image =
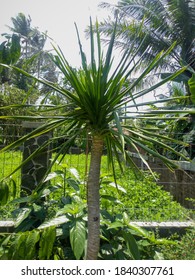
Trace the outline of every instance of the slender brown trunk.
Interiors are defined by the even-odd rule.
[[[102,136],[96,135],[93,138],[92,142],[91,157],[90,166],[87,185],[87,189],[88,217],[88,233],[87,252],[86,259],[89,260],[96,260],[98,256],[99,249],[100,243],[100,200],[99,191],[100,175],[101,159],[103,147],[103,141]]]

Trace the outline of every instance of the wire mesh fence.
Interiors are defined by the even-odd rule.
[[[159,177],[158,184],[162,185],[164,189],[171,193],[176,201],[188,208],[189,212],[182,212],[178,220],[194,219],[195,184],[195,166],[192,162],[184,168],[182,167],[174,172],[170,172],[166,166],[162,162],[155,160],[144,153],[143,155],[149,163],[152,169]],[[62,162],[57,161],[53,166],[51,171],[62,170],[67,167],[71,168],[75,168],[80,171],[80,176],[84,178],[88,170],[88,166],[86,156],[87,156],[86,147],[79,138],[80,147],[79,145],[72,147],[64,158]],[[0,153],[0,179],[4,178],[14,171],[22,161],[24,157],[24,146],[23,145],[15,149]],[[20,125],[7,123],[0,125],[0,149],[19,139],[25,134],[25,129]],[[163,213],[159,207],[150,208],[146,207],[141,208],[133,207],[123,209],[135,220],[145,219],[149,221],[151,216],[157,221],[163,220]],[[139,156],[132,151],[129,151],[136,164],[143,170],[147,170],[147,168],[141,160]],[[174,147],[181,150],[182,150],[192,158],[194,154],[194,143],[192,142],[187,149],[184,147]],[[21,169],[19,169],[11,176],[19,187],[21,184]],[[175,220],[174,210],[170,208],[166,210],[166,217],[169,217],[169,220]],[[105,151],[102,163],[102,168],[105,174],[110,172],[108,171],[106,163],[106,151]],[[177,135],[178,139],[181,138],[181,135]],[[52,153],[50,161],[54,156]],[[177,158],[172,158],[175,160],[180,160]],[[168,155],[170,158],[174,155]],[[83,140],[86,142],[87,138]],[[126,169],[129,169],[128,165]],[[128,178],[126,178],[127,182]]]

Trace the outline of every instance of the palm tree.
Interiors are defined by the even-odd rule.
[[[39,31],[38,27],[32,27],[32,20],[30,16],[26,16],[22,13],[20,13],[15,17],[10,18],[13,26],[7,26],[13,34],[19,38],[21,49],[20,59],[18,60],[17,65],[20,68],[22,68],[27,71],[33,73],[37,76],[46,78],[51,81],[57,81],[57,75],[55,75],[55,66],[49,56],[47,51],[44,50],[45,45],[47,38],[47,34]],[[13,83],[19,88],[28,91],[31,85],[28,79],[24,76],[19,73],[15,73],[15,77],[13,74]],[[43,87],[42,94],[43,92],[44,96],[48,89]],[[14,35],[7,34],[3,34],[8,38]]]
[[[128,49],[133,43],[136,50],[144,38],[144,42],[137,55],[142,57],[142,61],[147,63],[161,51],[176,42],[176,46],[162,62],[161,69],[168,70],[172,72],[178,69],[184,65],[188,65],[188,69],[179,78],[185,82],[189,94],[189,89],[186,81],[191,77],[195,70],[195,2],[191,0],[120,0],[116,6],[102,2],[101,6],[110,8],[120,19],[117,28],[118,46],[124,50]],[[110,18],[101,24],[100,30],[107,35],[113,30],[113,22]]]
[[[88,237],[86,259],[97,259],[99,250],[100,240],[100,198],[99,194],[100,182],[101,159],[104,145],[107,149],[108,164],[112,169],[115,178],[115,158],[123,171],[123,160],[128,163],[134,171],[143,176],[142,172],[133,161],[130,154],[125,149],[125,142],[138,152],[145,164],[149,167],[139,150],[141,148],[164,161],[171,169],[177,165],[164,156],[160,155],[154,146],[158,144],[165,149],[173,151],[165,142],[171,140],[163,135],[153,134],[145,129],[140,129],[136,124],[132,123],[128,125],[120,122],[121,118],[126,118],[131,111],[127,112],[123,115],[119,116],[119,112],[123,111],[127,102],[134,101],[134,107],[138,109],[140,104],[136,105],[136,100],[167,81],[173,79],[186,69],[180,70],[155,85],[151,88],[136,93],[132,96],[132,91],[137,85],[172,49],[172,47],[156,56],[140,76],[130,84],[129,79],[134,69],[141,61],[137,61],[135,66],[134,64],[135,55],[131,56],[131,50],[126,51],[118,62],[116,67],[112,68],[113,62],[113,55],[112,55],[116,31],[117,21],[105,56],[102,50],[100,38],[99,26],[97,21],[94,28],[90,21],[90,42],[91,52],[90,63],[87,63],[87,58],[83,50],[77,27],[76,28],[77,32],[82,64],[82,68],[78,70],[71,67],[59,47],[54,47],[56,55],[52,56],[53,61],[69,83],[70,87],[64,87],[58,84],[45,81],[34,77],[30,74],[20,69],[13,66],[12,68],[29,77],[50,87],[67,99],[68,103],[51,109],[47,107],[47,115],[44,115],[45,109],[39,111],[38,116],[20,117],[24,119],[37,120],[41,119],[46,120],[44,124],[29,134],[23,137],[3,150],[7,149],[20,144],[34,135],[38,135],[55,128],[63,127],[64,135],[68,135],[69,140],[62,144],[61,149],[55,156],[54,162],[63,150],[65,156],[65,154],[76,139],[85,133],[91,141],[92,145],[89,171],[87,182],[88,231]],[[54,110],[64,107],[64,112],[59,115],[55,114]],[[148,110],[147,115],[151,117]],[[95,41],[97,45],[95,49]],[[35,191],[40,187],[39,185]]]
[[[38,51],[42,50],[45,44],[46,40],[46,36],[38,30],[38,29],[31,26],[31,20],[30,16],[26,17],[23,13],[19,13],[15,18],[13,17],[12,16],[11,20],[13,24],[13,27],[9,26],[8,27],[12,32],[18,35],[21,39],[21,43],[23,47],[23,54],[24,58],[28,59],[30,57],[34,54],[40,52]]]

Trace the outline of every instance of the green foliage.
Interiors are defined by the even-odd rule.
[[[185,71],[186,67],[183,68],[143,91],[135,92],[136,88],[145,77],[150,74],[173,49],[175,46],[175,42],[170,46],[153,57],[148,64],[148,65],[137,78],[130,82],[129,79],[136,68],[141,65],[141,60],[136,60],[137,53],[133,53],[132,48],[126,50],[122,56],[118,61],[115,69],[112,69],[113,61],[113,51],[116,34],[117,24],[116,20],[111,38],[105,56],[102,51],[100,36],[99,25],[97,21],[94,27],[90,18],[90,43],[91,53],[90,62],[87,61],[87,57],[83,50],[77,26],[76,27],[80,53],[81,57],[82,69],[77,70],[70,65],[59,47],[54,47],[55,55],[50,57],[62,75],[70,83],[70,88],[62,87],[61,84],[49,82],[39,76],[33,75],[33,71],[28,71],[28,68],[3,65],[7,69],[11,69],[15,71],[21,76],[49,87],[60,94],[68,100],[72,107],[66,104],[53,107],[47,109],[47,114],[41,105],[37,116],[20,116],[19,118],[24,120],[29,119],[48,119],[42,126],[29,133],[3,149],[2,151],[12,148],[16,148],[27,139],[64,126],[64,134],[68,136],[68,140],[62,143],[59,151],[48,169],[48,173],[62,152],[65,155],[76,140],[84,132],[92,143],[90,168],[87,180],[87,187],[88,194],[87,198],[89,223],[88,224],[88,244],[95,244],[94,249],[90,255],[89,245],[87,248],[87,258],[92,259],[96,259],[99,248],[99,181],[101,158],[104,144],[107,148],[108,165],[112,167],[112,172],[114,176],[114,181],[116,184],[115,163],[113,155],[117,160],[122,171],[125,166],[125,162],[120,160],[119,151],[131,167],[133,171],[143,176],[143,172],[138,167],[131,156],[125,149],[125,142],[132,148],[136,150],[147,167],[152,171],[142,155],[139,151],[140,148],[164,161],[170,169],[176,168],[176,164],[165,156],[160,154],[154,147],[155,143],[167,150],[175,151],[169,146],[162,142],[163,137],[159,134],[154,136],[142,130],[134,124],[128,125],[121,123],[122,117],[118,115],[129,102],[133,102],[137,112],[136,101],[148,93],[176,77]],[[15,119],[19,116],[0,116],[0,119]],[[25,23],[25,18],[21,13],[16,20]],[[35,191],[40,198],[41,196],[40,185]],[[65,114],[57,114],[60,107],[64,109]],[[151,111],[146,114],[158,114],[158,111]],[[38,154],[41,150],[37,150],[29,158]],[[93,217],[97,217],[97,223],[92,223]],[[73,180],[69,180],[68,184],[74,184]],[[34,193],[30,199],[35,200]],[[182,154],[179,156],[186,158]],[[28,198],[25,202],[29,202]]]
[[[120,168],[116,166],[117,186],[107,167],[107,157],[103,155],[102,162],[102,172],[100,180],[101,209],[107,209],[108,212],[115,215],[124,211],[127,212],[131,220],[151,221],[186,220],[190,214],[188,210],[184,208],[178,203],[174,201],[171,195],[155,182],[153,177],[146,172],[144,178],[136,178],[128,166],[125,171],[121,176]],[[49,195],[49,201],[46,201],[49,217],[53,217],[53,213],[57,213],[59,211],[55,202],[61,199],[66,201],[67,207],[63,209],[68,212],[70,200],[75,196],[79,197],[86,201],[85,185],[86,163],[86,155],[83,154],[79,155],[67,155],[62,159],[61,163],[57,163],[53,166],[52,173],[47,177],[50,183],[44,191],[39,193],[44,197]],[[16,160],[15,165],[17,166],[20,162],[21,159],[19,151],[11,153],[5,153],[0,162],[0,172],[5,171],[1,174],[1,178],[7,175],[13,170],[14,166],[12,162],[13,158]],[[13,180],[7,180],[6,183],[9,187],[9,202],[15,198],[18,197],[20,189],[18,186],[20,182],[15,183],[16,179],[20,174],[13,174]],[[14,210],[15,204],[12,203],[0,208],[0,216],[5,218],[7,217],[11,218],[11,209]],[[79,210],[73,208],[71,212],[78,211],[83,207],[81,203]],[[21,198],[20,203],[24,202],[25,198]],[[5,169],[5,161],[11,165],[7,164]],[[35,213],[39,213],[38,209]],[[77,167],[77,169],[72,167],[73,166]],[[43,213],[45,210],[39,212]]]
[[[71,226],[70,233],[70,239],[71,247],[75,255],[76,259],[80,259],[83,254],[85,248],[86,236],[86,225],[84,221],[80,218],[76,218],[74,222]]]
[[[53,250],[53,245],[55,241],[56,235],[56,228],[51,226],[50,226],[43,231],[39,245],[40,245],[39,254],[39,259],[42,260],[49,260],[52,254]]]
[[[189,89],[191,94],[190,98],[191,98],[192,103],[195,104],[195,74],[194,72],[192,76],[188,81]]]
[[[102,259],[129,260],[158,259],[159,257],[164,258],[160,254],[160,245],[171,244],[175,243],[172,241],[168,241],[165,239],[160,239],[156,238],[153,232],[149,232],[131,224],[128,216],[124,211],[123,215],[119,214],[115,216],[109,214],[105,209],[101,213],[101,242],[99,258]]]
[[[20,38],[18,35],[14,34],[7,40],[0,44],[0,63],[9,65],[11,64],[15,64],[18,60],[20,56],[21,47],[20,46]],[[0,83],[4,83],[9,81],[10,77],[10,75],[9,71],[0,66]]]
[[[8,180],[0,181],[0,205],[3,206],[7,204],[8,202],[9,201],[16,197],[17,193],[17,187],[15,182],[12,178]]]
[[[58,165],[59,170],[52,173],[48,176],[51,180],[47,187],[43,186],[43,190],[31,196],[15,199],[5,205],[7,207],[12,203],[15,207],[20,203],[26,203],[22,206],[12,212],[15,222],[15,230],[13,234],[0,234],[0,259],[71,259],[83,259],[86,251],[87,229],[86,231],[87,220],[86,201],[84,189],[84,182],[81,178],[81,173],[64,163]],[[172,200],[170,196],[154,183],[149,175],[145,181],[136,181],[134,175],[128,171],[129,180],[125,177],[120,179],[120,185],[116,185],[109,176],[102,175],[101,180],[101,193],[105,194],[101,199],[101,239],[98,259],[116,259],[120,260],[143,259],[154,259],[163,258],[161,251],[165,252],[165,248],[172,248],[179,245],[175,240],[171,240],[156,238],[154,232],[149,232],[130,223],[136,218],[141,219],[154,219],[156,214],[145,212],[138,212],[136,217],[128,208],[135,208],[135,205],[145,205],[148,209],[152,207],[151,204],[158,206],[158,212],[162,207],[162,212],[165,212],[164,217],[161,212],[161,219],[167,220],[169,217],[169,204]],[[185,213],[185,211],[179,204],[175,203],[171,211],[174,218],[179,216],[179,212]],[[150,195],[156,197],[156,202],[152,202],[148,197],[148,193],[151,188]],[[66,181],[65,192],[64,191],[64,184],[63,177]],[[77,156],[71,156],[74,163]],[[84,157],[82,162],[80,161],[81,166],[84,166]],[[147,189],[143,187],[148,184]],[[126,185],[122,184],[126,181]],[[106,156],[103,161],[106,161]],[[63,172],[65,172],[65,178]]]
[[[9,188],[6,182],[2,181],[4,182],[0,182],[0,198],[1,196],[0,205],[2,206],[6,204],[7,204],[9,195]]]
[[[19,260],[32,260],[37,259],[42,260],[46,260],[50,259],[53,252],[54,243],[56,238],[56,227],[50,227],[40,231],[36,230],[22,232],[14,234],[4,238],[0,241],[1,245],[0,255],[0,259]]]
[[[174,244],[170,244],[165,246],[162,246],[161,250],[164,256],[164,259],[169,260],[195,260],[195,229],[190,229],[192,230],[188,230],[183,236],[172,236],[173,241],[174,239]]]

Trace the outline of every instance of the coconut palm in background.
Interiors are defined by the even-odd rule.
[[[144,39],[144,42],[137,55],[142,57],[142,66],[144,65],[143,62],[147,63],[157,55],[162,50],[176,42],[176,46],[164,60],[159,64],[161,71],[164,70],[173,72],[187,64],[189,68],[180,76],[179,80],[185,82],[187,91],[189,93],[188,83],[187,82],[189,78],[191,78],[195,70],[195,2],[191,0],[123,0],[118,2],[115,6],[107,3],[102,3],[102,7],[107,7],[112,9],[113,13],[118,14],[119,20],[117,28],[117,45],[124,50],[128,49],[133,41],[136,49]],[[113,22],[109,19],[101,23],[100,31],[107,35],[113,30]]]
[[[25,120],[41,119],[47,120],[44,124],[31,133],[21,138],[13,144],[9,145],[6,149],[19,145],[24,141],[30,137],[61,127],[65,128],[63,136],[68,135],[68,141],[62,144],[61,151],[55,156],[54,162],[63,150],[65,156],[65,154],[77,138],[84,134],[89,138],[92,144],[90,164],[87,181],[88,232],[88,237],[86,259],[97,259],[99,250],[100,240],[100,199],[99,195],[100,181],[101,159],[104,147],[106,147],[107,151],[108,164],[112,169],[114,174],[115,158],[122,169],[123,169],[121,157],[130,165],[133,170],[141,175],[142,171],[135,165],[130,155],[125,149],[125,143],[138,152],[141,158],[148,167],[147,163],[140,152],[140,148],[164,161],[171,169],[176,165],[166,157],[159,154],[154,145],[160,145],[163,149],[175,152],[166,142],[175,141],[157,133],[153,134],[145,129],[139,128],[136,124],[132,122],[128,125],[121,122],[122,117],[128,118],[128,113],[137,112],[140,104],[136,105],[136,100],[164,83],[174,78],[186,69],[182,69],[156,84],[152,88],[143,90],[132,95],[133,90],[141,80],[149,74],[171,51],[173,47],[171,47],[157,55],[135,81],[131,82],[131,77],[134,69],[141,61],[134,62],[136,54],[132,55],[132,49],[126,50],[114,68],[113,65],[113,48],[115,40],[117,22],[115,26],[105,57],[101,47],[99,27],[97,21],[94,27],[90,21],[90,41],[91,53],[90,62],[88,65],[86,56],[83,51],[77,28],[78,39],[82,63],[82,68],[78,70],[71,67],[59,47],[54,47],[56,53],[52,58],[56,65],[70,85],[68,88],[60,85],[36,78],[20,69],[13,66],[12,68],[27,76],[32,78],[41,83],[50,87],[68,100],[68,104],[62,105],[64,112],[59,115],[54,113],[58,106],[45,109],[40,109],[37,116],[19,117]],[[133,101],[134,111],[124,112],[125,105]],[[147,111],[145,116],[151,117],[156,113]],[[157,113],[162,114],[158,110]],[[43,114],[47,111],[47,115]]]

